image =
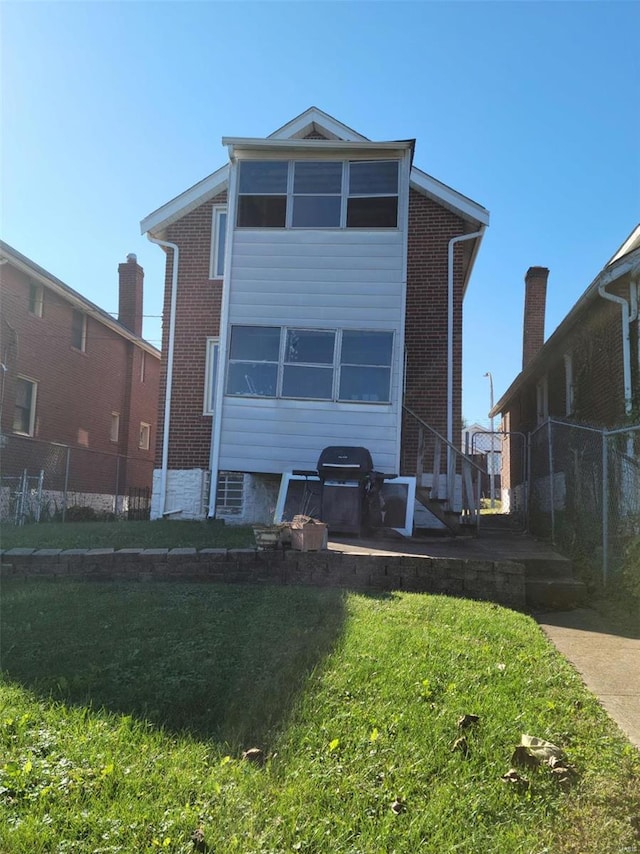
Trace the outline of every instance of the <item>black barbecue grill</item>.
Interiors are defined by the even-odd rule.
[[[351,533],[359,536],[364,528],[369,529],[380,526],[382,522],[380,490],[385,479],[393,478],[397,475],[388,475],[375,471],[369,449],[357,446],[328,446],[321,452],[317,465],[317,471],[294,471],[293,474],[318,477],[320,481],[320,519],[327,523],[330,531],[334,533]]]

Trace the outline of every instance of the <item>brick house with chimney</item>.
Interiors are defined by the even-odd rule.
[[[541,267],[530,267],[525,278],[525,302],[523,332],[523,369],[491,410],[491,417],[502,415],[502,429],[507,433],[529,434],[549,418],[606,429],[640,423],[640,319],[638,309],[640,273],[640,224],[634,230],[599,273],[550,337],[544,341],[545,305],[549,269]],[[527,478],[526,465],[519,440],[512,442],[507,434],[503,448],[503,509],[520,510],[524,501],[523,489]]]
[[[44,470],[44,489],[57,494],[62,489],[65,478],[72,481],[76,503],[90,504],[89,496],[111,495],[96,506],[108,510],[115,489],[125,495],[129,487],[151,487],[156,424],[161,353],[141,337],[143,310],[143,271],[132,254],[119,267],[119,315],[116,319],[5,242],[0,241],[0,351],[2,364],[0,429],[3,451],[3,477],[11,480],[27,470],[30,475]]]
[[[379,471],[415,475],[420,420],[459,447],[461,431],[462,302],[489,217],[488,210],[413,166],[414,140],[372,141],[313,106],[266,138],[223,138],[230,157],[224,166],[143,219],[140,229],[167,254],[158,439],[152,517],[199,518],[215,516],[238,521],[262,521],[272,514],[282,473],[315,468],[321,449],[332,444],[367,446]]]

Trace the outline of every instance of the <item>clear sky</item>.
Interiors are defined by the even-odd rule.
[[[117,265],[134,251],[145,270],[145,337],[160,346],[164,254],[139,234],[139,220],[225,163],[221,136],[265,136],[313,104],[372,139],[417,139],[415,165],[491,210],[491,220],[465,301],[463,411],[467,421],[486,421],[489,404],[488,370],[493,374],[496,401],[521,368],[523,276],[531,264],[550,267],[546,335],[550,334],[640,219],[640,69],[638,57],[640,3],[583,2],[233,2],[0,2],[2,124],[0,233],[7,242],[109,312],[117,312]]]

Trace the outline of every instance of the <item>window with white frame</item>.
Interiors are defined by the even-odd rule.
[[[86,351],[87,323],[86,314],[73,308],[72,313],[71,338],[72,347],[82,352]]]
[[[29,300],[28,307],[29,313],[37,317],[43,317],[44,288],[41,284],[34,282],[30,282],[29,287]]]
[[[362,403],[389,403],[391,398],[391,370],[393,351],[393,331],[303,329],[290,327],[232,326],[226,386],[226,394],[231,395],[326,400]]]
[[[546,375],[536,383],[536,389],[537,421],[538,426],[548,418],[549,413],[548,406],[548,379]]]
[[[144,422],[140,422],[138,447],[142,450],[149,450],[150,444],[150,424]]]
[[[146,378],[146,353],[143,349],[140,352],[140,370],[139,379],[141,383],[144,383]]]
[[[110,441],[116,444],[119,440],[120,416],[118,412],[111,412],[110,433]]]
[[[203,412],[204,415],[213,415],[215,410],[215,404],[216,386],[218,370],[219,346],[219,338],[207,338],[206,345],[205,380]]]
[[[223,278],[224,272],[224,262],[226,243],[227,209],[223,206],[216,206],[213,208],[212,221],[212,232],[211,247],[210,270],[209,279],[219,279]]]
[[[237,226],[243,228],[396,228],[398,220],[399,160],[342,161],[324,160],[276,161],[244,160],[239,163]]]
[[[565,378],[565,415],[568,416],[574,412],[574,391],[573,368],[573,357],[572,353],[566,353],[564,356]]]
[[[34,436],[37,392],[37,382],[24,377],[18,377],[16,381],[13,426],[13,432],[30,436]]]

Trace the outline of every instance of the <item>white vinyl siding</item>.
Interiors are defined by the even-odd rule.
[[[261,399],[224,396],[219,465],[220,470],[259,472],[285,472],[295,468],[314,468],[321,450],[328,445],[364,445],[370,449],[377,469],[394,472],[399,456],[405,252],[406,236],[402,230],[257,230],[234,229],[230,268],[229,325],[270,325],[304,329],[381,330],[394,334],[393,362],[391,366],[391,401],[387,404],[376,404],[302,400]]]

